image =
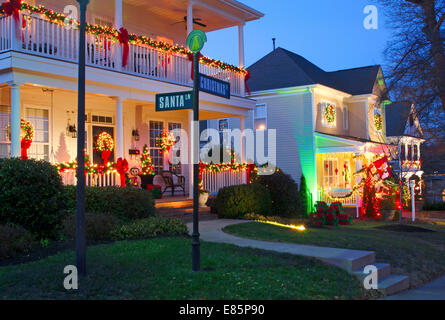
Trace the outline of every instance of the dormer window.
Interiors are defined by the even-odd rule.
[[[414,125],[414,118],[412,114],[409,116],[409,123],[410,127],[413,127]]]
[[[336,127],[336,105],[332,103],[328,102],[322,102],[321,104],[322,124],[323,126],[328,127]]]

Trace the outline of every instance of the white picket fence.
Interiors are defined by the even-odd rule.
[[[233,172],[227,171],[225,172],[215,173],[211,173],[205,172],[202,174],[203,182],[203,189],[208,191],[212,194],[216,194],[220,189],[224,187],[245,184],[247,183],[247,176],[246,172]]]
[[[192,85],[191,74],[191,63],[187,57],[179,54],[170,54],[146,45],[130,44],[128,63],[124,68],[122,64],[122,47],[119,43],[110,41],[104,37],[86,33],[86,65],[121,72],[141,77],[169,82],[181,85]],[[18,51],[55,59],[77,63],[78,57],[79,29],[69,28],[64,25],[53,23],[38,14],[29,14],[21,13],[20,22],[23,16],[26,23],[20,24],[18,33],[21,39],[17,39],[17,35],[14,31],[15,26],[11,17],[4,15],[0,17],[0,53],[11,50]],[[245,92],[244,83],[244,75],[231,71],[200,63],[199,69],[201,73],[231,83],[231,94],[243,97]]]
[[[88,174],[86,177],[86,186],[93,187],[120,186],[120,178],[119,174],[115,173],[108,173],[106,174]],[[73,170],[68,170],[61,173],[62,181],[64,185],[76,185],[77,183],[76,172]]]
[[[348,207],[357,207],[358,203],[358,198],[356,193],[355,193],[350,197],[346,198],[342,198],[350,194],[351,191],[346,190],[338,191],[324,191],[319,189],[318,192],[318,200],[321,201],[328,203],[331,203],[333,198],[338,198],[334,200],[336,201],[334,202],[341,202],[343,206]]]

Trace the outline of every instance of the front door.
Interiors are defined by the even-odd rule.
[[[92,159],[95,164],[104,164],[100,152],[96,151],[94,147],[98,137],[102,132],[106,132],[111,135],[114,140],[114,129],[113,127],[99,126],[93,126],[92,129],[92,133],[93,139],[92,143],[93,147],[93,159]],[[110,156],[109,160],[110,162],[114,161],[114,148]]]

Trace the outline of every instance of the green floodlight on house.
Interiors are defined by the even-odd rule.
[[[383,106],[386,106],[392,104],[392,101],[388,100],[384,100],[382,103]]]

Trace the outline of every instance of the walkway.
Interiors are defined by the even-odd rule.
[[[339,267],[345,270],[363,280],[366,275],[363,271],[365,266],[374,264],[377,268],[379,280],[379,289],[389,295],[405,290],[409,288],[409,277],[397,275],[392,275],[390,265],[382,263],[375,263],[375,252],[369,251],[354,250],[288,243],[263,241],[237,237],[223,232],[222,229],[230,225],[250,222],[252,221],[234,220],[211,220],[200,222],[200,238],[204,241],[232,244],[242,247],[249,247],[259,249],[310,257],[319,259],[325,262]],[[187,225],[190,235],[192,232],[192,223],[188,223]]]
[[[407,291],[391,296],[385,298],[382,300],[445,300],[445,276],[437,279],[432,282],[417,288]]]

